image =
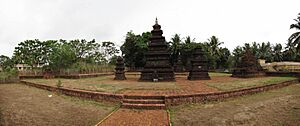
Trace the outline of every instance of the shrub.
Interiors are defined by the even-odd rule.
[[[62,84],[61,80],[58,80],[57,84],[55,85],[59,88],[63,87],[62,86]]]

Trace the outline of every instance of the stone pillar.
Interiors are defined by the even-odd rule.
[[[117,61],[115,71],[115,78],[113,79],[118,80],[126,80],[125,73],[124,68],[125,70],[124,62],[123,58],[119,56],[117,59]]]
[[[191,69],[188,76],[188,80],[210,80],[210,77],[208,73],[208,62],[206,56],[205,56],[203,51],[202,49],[198,47],[199,48],[195,48],[193,52],[193,59],[191,61],[192,68]]]

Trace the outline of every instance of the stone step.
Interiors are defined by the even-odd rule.
[[[164,100],[160,99],[125,99],[121,102],[125,103],[140,104],[164,104]]]
[[[122,108],[135,109],[165,109],[166,108],[165,104],[138,104],[126,103],[122,103]]]
[[[164,100],[164,96],[148,96],[144,95],[146,96],[131,95],[126,95],[125,94],[124,99],[159,99]]]

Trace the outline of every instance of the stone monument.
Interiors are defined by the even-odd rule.
[[[246,49],[246,50],[241,59],[241,62],[237,64],[237,68],[234,69],[232,75],[232,77],[239,77],[244,78],[251,77],[255,77],[264,75],[263,69],[262,68],[258,62],[258,60],[256,58],[249,49]]]
[[[207,57],[206,57],[204,52],[203,52],[202,48],[198,47],[193,50],[193,54],[192,58],[191,63],[192,66],[188,76],[188,80],[210,80],[210,77],[208,73],[208,62]]]
[[[148,52],[145,54],[146,62],[141,74],[140,80],[143,81],[153,81],[157,79],[159,80],[157,81],[175,81],[173,68],[169,60],[170,56],[170,52],[168,50],[168,45],[165,40],[165,36],[162,36],[163,32],[161,29],[161,27],[158,23],[157,18],[154,26],[153,24],[153,29],[151,32],[152,36],[150,37],[150,41],[148,44]]]
[[[177,61],[174,65],[174,71],[177,72],[184,72],[185,70],[184,71],[184,66],[181,58],[181,54],[179,53],[177,60]]]
[[[123,58],[119,56],[118,55],[115,71],[115,78],[113,79],[118,80],[126,80],[125,73],[124,68],[125,70],[124,62]]]

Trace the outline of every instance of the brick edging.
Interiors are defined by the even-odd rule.
[[[287,81],[284,82],[267,85],[249,88],[240,89],[231,91],[218,92],[214,93],[203,93],[185,94],[167,95],[163,95],[160,97],[164,97],[166,107],[167,106],[171,106],[190,103],[201,103],[209,101],[221,100],[227,98],[240,96],[257,93],[279,88],[287,86],[292,84],[299,83],[299,82],[300,81],[298,79]],[[124,98],[124,94],[116,94],[104,92],[96,92],[84,90],[76,89],[61,88],[45,85],[30,82],[24,81],[19,81],[22,83],[26,85],[31,86],[42,89],[54,92],[58,92],[66,95],[90,99],[97,101],[102,101],[121,102]]]
[[[24,81],[19,81],[22,83],[26,85],[42,89],[54,92],[58,92],[66,95],[78,97],[83,98],[91,99],[97,101],[103,101],[120,102],[123,98],[123,94],[116,94],[104,92],[96,92],[84,90],[76,89],[61,88],[45,85],[35,83]]]
[[[292,80],[279,83],[261,86],[249,88],[246,88],[237,90],[221,92],[211,93],[199,93],[191,94],[173,95],[165,96],[165,102],[166,106],[171,106],[189,103],[202,103],[208,101],[222,100],[223,99],[233,97],[240,96],[262,92],[287,86],[293,84],[297,83],[300,81],[297,79],[293,80]]]

